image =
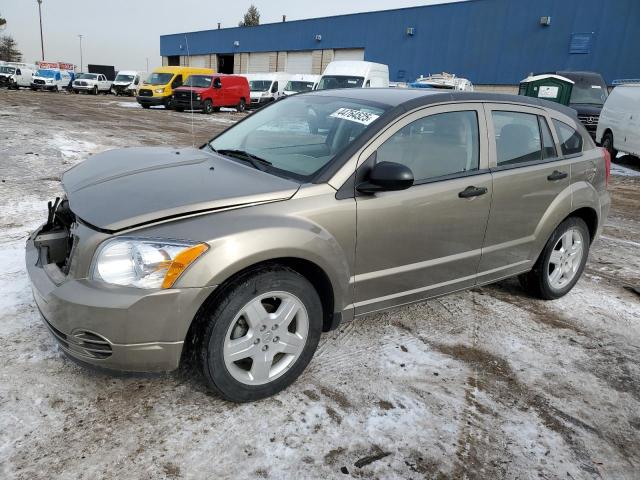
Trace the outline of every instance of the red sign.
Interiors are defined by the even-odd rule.
[[[48,62],[40,61],[38,62],[37,63],[39,68],[44,69],[54,69],[69,70],[73,71],[75,68],[74,64],[59,62]]]

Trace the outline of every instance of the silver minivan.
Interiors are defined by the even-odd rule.
[[[27,241],[26,258],[35,300],[50,331],[66,353],[89,364],[126,371],[169,371],[188,358],[196,360],[208,385],[227,399],[242,402],[270,396],[292,383],[303,371],[314,354],[322,331],[332,330],[342,321],[518,275],[526,292],[546,300],[568,294],[582,274],[591,244],[602,228],[610,203],[606,188],[609,170],[608,155],[595,145],[571,109],[533,98],[473,93],[443,93],[406,89],[348,89],[316,92],[289,97],[250,115],[200,148],[130,148],[97,154],[64,173],[65,198],[50,203],[48,220]]]

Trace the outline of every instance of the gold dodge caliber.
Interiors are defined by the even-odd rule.
[[[493,94],[437,93],[406,89],[348,89],[295,95],[254,113],[198,149],[132,148],[98,154],[64,173],[65,198],[50,203],[48,221],[27,240],[26,261],[36,302],[49,329],[67,355],[91,364],[125,371],[165,371],[176,369],[184,357],[196,359],[210,388],[238,403],[263,398],[284,389],[302,373],[315,352],[321,333],[335,328],[341,321],[518,275],[526,292],[546,300],[565,296],[578,281],[587,260],[590,245],[600,231],[611,203],[606,188],[609,171],[608,155],[596,146],[572,110],[537,99]]]

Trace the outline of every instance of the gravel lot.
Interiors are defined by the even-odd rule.
[[[358,320],[324,336],[311,366],[291,388],[274,398],[247,405],[230,404],[207,392],[188,368],[161,376],[110,376],[78,366],[63,355],[42,323],[31,296],[22,253],[27,234],[46,218],[46,202],[61,193],[60,173],[90,155],[111,148],[142,145],[197,145],[243,116],[232,111],[209,116],[141,109],[128,98],[0,90],[0,286],[0,479],[203,478],[333,478],[640,479],[640,296],[628,287],[640,287],[640,162],[616,165],[611,187],[614,205],[603,236],[593,247],[586,273],[569,296],[551,303],[529,299],[512,280]]]

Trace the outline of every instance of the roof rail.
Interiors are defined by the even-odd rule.
[[[612,82],[612,85],[616,85],[635,84],[640,84],[640,79],[617,79]]]

